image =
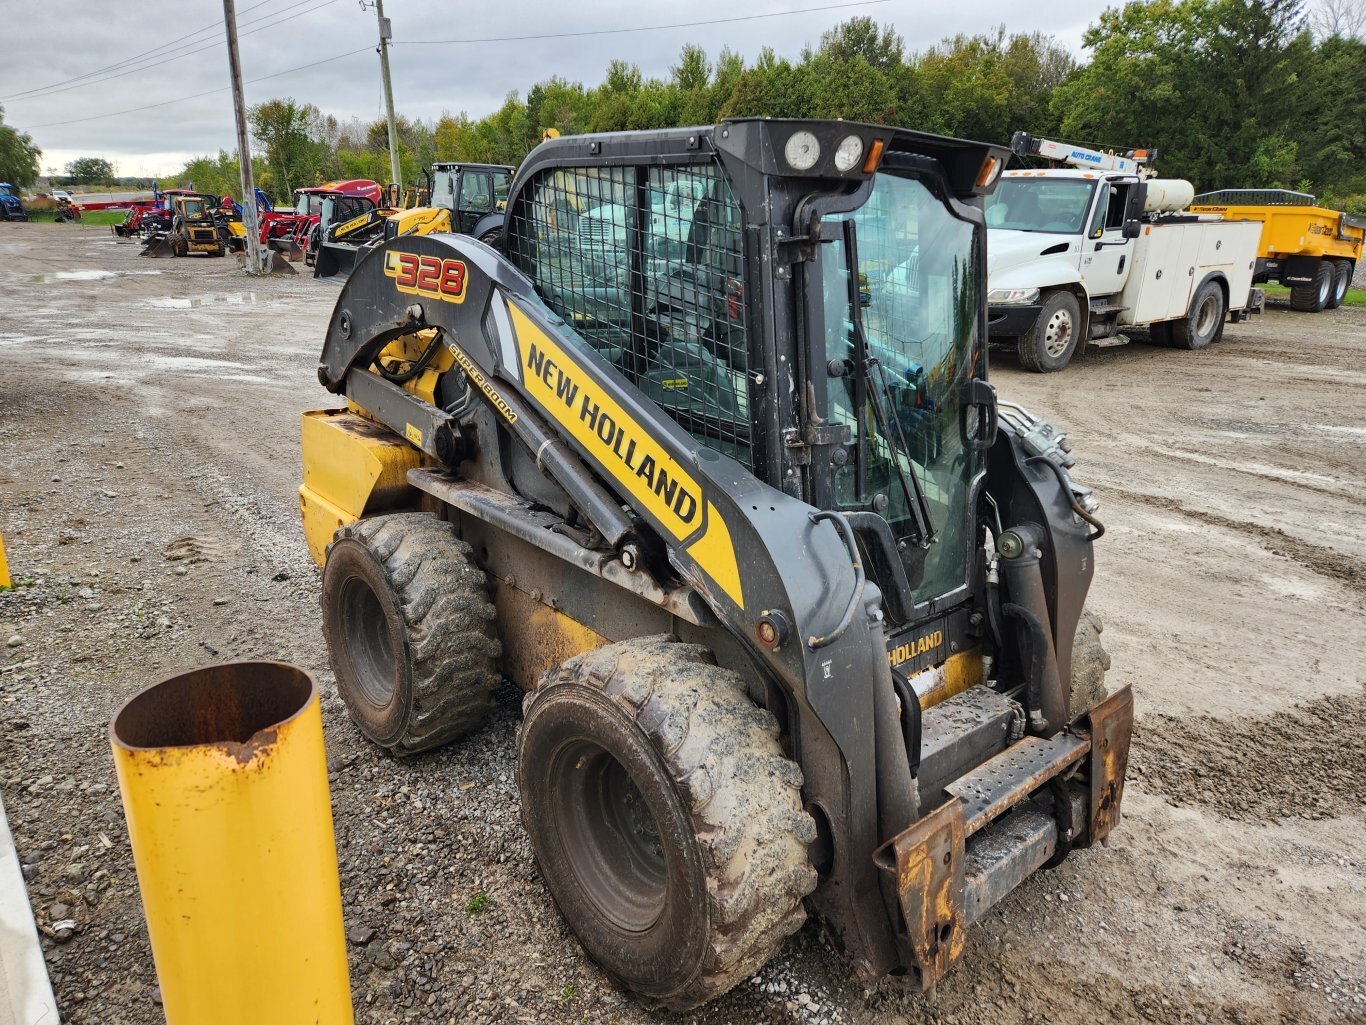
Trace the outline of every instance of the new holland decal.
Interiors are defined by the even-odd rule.
[[[465,298],[466,266],[460,259],[425,256],[395,250],[385,252],[384,274],[394,280],[399,292],[461,304]]]
[[[685,550],[713,582],[743,609],[743,596],[735,554],[724,519],[712,503],[707,502],[696,479],[611,396],[559,342],[541,329],[513,303],[509,303],[519,354],[525,392],[555,419],[632,499],[638,510],[651,516],[672,539],[685,543]]]

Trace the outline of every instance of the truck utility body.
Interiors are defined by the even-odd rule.
[[[1253,279],[1256,283],[1277,282],[1292,289],[1291,304],[1295,309],[1311,313],[1340,306],[1362,253],[1366,229],[1366,219],[1318,206],[1313,195],[1276,189],[1256,190],[1225,190],[1198,195],[1190,212],[1258,222],[1262,228]]]
[[[1194,190],[1180,180],[1146,178],[1131,160],[1106,154],[1106,163],[1084,162],[1081,168],[1007,171],[985,207],[988,230],[989,334],[993,341],[1015,343],[1026,368],[1048,372],[1062,369],[1080,346],[1127,343],[1124,327],[1150,326],[1155,342],[1198,349],[1218,339],[1227,313],[1236,319],[1261,308],[1262,296],[1251,287],[1261,225],[1186,212]],[[1116,165],[1113,171],[1090,169]]]

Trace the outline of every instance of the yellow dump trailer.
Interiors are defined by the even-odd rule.
[[[1366,219],[1317,206],[1315,196],[1283,190],[1224,190],[1197,196],[1190,210],[1194,213],[1218,214],[1230,219],[1259,221],[1263,224],[1253,282],[1273,281],[1292,288],[1291,307],[1308,313],[1339,307],[1350,283],[1366,237]]]

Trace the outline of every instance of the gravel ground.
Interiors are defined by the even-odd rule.
[[[817,923],[809,923],[751,983],[690,1016],[653,1015],[614,989],[585,957],[544,892],[520,826],[512,757],[519,696],[507,686],[491,725],[453,748],[398,763],[364,742],[348,722],[327,669],[317,612],[318,579],[297,523],[298,412],[331,403],[312,373],[336,289],[303,277],[249,281],[223,260],[145,261],[94,227],[0,225],[0,523],[17,589],[0,597],[0,779],[59,1004],[66,1021],[139,1025],[163,1020],[105,731],[113,709],[141,687],[177,669],[227,658],[276,657],[313,669],[320,680],[358,1022],[1022,1023],[1026,1022],[1366,1022],[1366,857],[1366,698],[1360,661],[1366,565],[1349,537],[1366,504],[1366,310],[1307,316],[1275,308],[1200,354],[1132,346],[1085,356],[1060,376],[1023,375],[1007,355],[994,363],[1000,391],[1072,430],[1081,478],[1097,488],[1107,526],[1092,603],[1106,619],[1113,683],[1133,683],[1140,709],[1124,823],[1111,841],[1027,882],[972,931],[963,960],[929,998],[895,980],[861,983]]]

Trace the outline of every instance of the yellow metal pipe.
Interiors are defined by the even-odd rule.
[[[262,1025],[354,1025],[317,683],[310,673],[288,664],[260,661],[216,665],[174,676],[147,688],[124,704],[111,722],[110,735],[149,933],[168,1025],[217,1025],[230,1020]]]

